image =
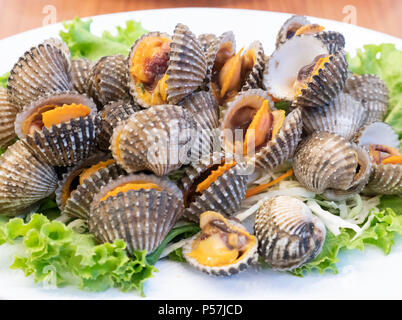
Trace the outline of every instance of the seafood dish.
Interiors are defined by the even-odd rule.
[[[304,273],[305,267],[325,253],[326,239],[347,231],[357,237],[370,227],[382,196],[402,197],[402,171],[401,130],[385,120],[393,106],[390,87],[379,75],[353,73],[344,47],[348,36],[309,21],[306,17],[294,15],[284,22],[277,34],[273,51],[269,53],[258,39],[251,39],[246,46],[239,48],[234,32],[194,34],[190,27],[180,23],[169,33],[163,30],[145,31],[134,40],[126,53],[101,56],[96,59],[73,56],[67,43],[57,38],[46,39],[26,51],[12,66],[5,88],[0,88],[0,214],[11,222],[16,217],[27,223],[52,200],[60,215],[55,219],[76,232],[87,235],[101,248],[110,248],[123,240],[122,254],[131,262],[144,253],[144,264],[154,265],[158,260],[175,254],[195,272],[202,272],[209,276],[230,277],[249,269],[268,268],[276,272]],[[367,204],[364,210],[358,207],[358,202]]]

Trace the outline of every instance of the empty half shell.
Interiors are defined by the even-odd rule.
[[[38,157],[25,140],[19,140],[7,149],[5,153],[0,158],[0,214],[10,215],[10,216],[22,214],[36,203],[52,194],[55,190],[57,186],[57,176],[52,166],[49,165],[39,157]]]
[[[324,132],[315,132],[300,143],[295,153],[293,160],[293,167],[294,173],[297,179],[304,187],[313,192],[321,194],[327,198],[332,199],[345,199],[352,195],[361,191],[367,183],[371,172],[371,166],[370,157],[367,151],[363,148],[358,146],[335,134]]]
[[[255,234],[258,240],[258,251],[260,255],[273,269],[282,271],[289,270],[299,267],[315,258],[320,252],[325,241],[326,233],[325,227],[321,220],[314,216],[309,208],[299,199],[287,196],[277,196],[264,202],[257,211],[254,228]]]
[[[128,99],[130,97],[128,85],[128,69],[126,59],[123,55],[118,54],[118,55],[107,56],[100,58],[96,64],[92,68],[89,75],[87,93],[97,104],[100,109],[106,104],[113,101]]]
[[[322,131],[334,133],[344,137],[349,141],[355,133],[359,130],[364,123],[367,115],[366,110],[361,103],[348,94],[341,92],[330,104],[317,107],[308,107],[302,108],[302,116],[304,129],[309,134],[316,131]]]
[[[105,162],[96,164],[93,166],[94,172],[87,178],[80,182],[76,188],[69,189],[70,193],[66,199],[62,209],[63,213],[75,217],[82,219],[89,219],[90,206],[94,197],[100,190],[100,189],[111,181],[127,174],[125,172],[121,167],[114,163],[110,163],[110,161],[105,161]]]
[[[72,68],[73,86],[75,90],[81,94],[84,94],[88,92],[88,83],[90,72],[94,64],[91,60],[83,58],[79,58],[81,59],[75,59],[71,61]]]
[[[17,136],[14,129],[14,124],[18,110],[10,101],[8,97],[6,89],[0,88],[0,148],[6,147],[14,141]]]
[[[369,123],[383,120],[388,109],[389,99],[389,92],[387,87],[383,80],[378,77],[379,76],[368,74],[363,75],[354,75],[348,78],[345,84],[344,91],[348,93],[363,104],[367,111],[367,116],[366,123]]]
[[[247,176],[244,171],[244,165],[233,161],[226,162],[218,157],[207,163],[201,162],[193,165],[186,169],[185,174],[181,181],[185,206],[184,217],[190,220],[198,222],[200,216],[203,212],[213,210],[229,216],[235,213],[240,207],[242,200],[244,200],[247,187]]]
[[[110,148],[115,159],[127,172],[131,173],[147,169],[160,176],[168,174],[170,172],[179,168],[185,163],[189,163],[189,155],[193,148],[199,148],[191,141],[195,141],[194,132],[197,125],[191,113],[179,106],[171,105],[159,105],[135,113],[113,131]]]
[[[7,84],[7,90],[10,101],[21,110],[27,105],[47,94],[58,92],[69,91],[73,89],[71,63],[69,57],[66,53],[54,40],[46,41],[32,48],[26,52],[19,59],[12,69]]]
[[[135,104],[130,101],[119,100],[119,101],[112,102],[106,105],[99,113],[101,120],[101,128],[99,136],[99,148],[102,150],[108,150],[110,146],[110,139],[113,133],[113,129],[136,112],[141,110],[139,106]]]
[[[89,220],[89,230],[99,242],[113,242],[117,239],[122,239],[126,242],[128,253],[133,254],[135,250],[147,250],[149,253],[156,249],[180,217],[183,211],[183,202],[182,193],[175,184],[167,179],[157,177],[153,175],[137,174],[115,179],[104,186],[95,196],[91,206]]]
[[[258,256],[257,249],[258,245],[255,236],[249,234],[245,228],[239,223],[233,220],[228,219],[219,213],[211,211],[203,212],[200,218],[200,226],[202,231],[189,239],[185,246],[183,246],[183,255],[189,264],[201,271],[211,275],[224,276],[228,276],[239,273],[258,261]]]
[[[17,115],[15,125],[15,131],[20,139],[26,138],[28,143],[47,161],[52,165],[57,166],[70,166],[87,157],[97,148],[97,139],[100,127],[100,120],[96,113],[96,107],[92,100],[86,96],[75,93],[69,92],[67,93],[58,93],[45,96],[24,108],[24,110]]]

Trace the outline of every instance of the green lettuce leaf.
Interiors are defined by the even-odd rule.
[[[338,254],[341,250],[351,250],[355,249],[364,250],[366,245],[373,245],[381,249],[385,254],[389,254],[394,243],[395,234],[402,235],[402,215],[395,213],[392,209],[388,208],[377,212],[373,212],[374,217],[367,229],[363,231],[361,235],[354,239],[354,231],[343,229],[340,235],[336,236],[327,230],[327,236],[322,250],[318,256],[313,261],[291,271],[291,273],[297,276],[301,276],[314,270],[323,273],[326,271],[339,272],[336,265],[339,261]],[[387,205],[383,203],[382,206]]]
[[[60,32],[59,34],[61,38],[69,47],[72,58],[87,58],[91,60],[96,60],[103,56],[118,54],[128,55],[130,48],[137,39],[143,34],[147,32],[145,29],[143,29],[140,23],[130,20],[126,22],[126,28],[117,27],[117,35],[113,36],[110,32],[105,31],[101,36],[97,36],[91,33],[90,28],[92,21],[91,19],[84,21],[76,17],[73,21],[63,23],[65,30]]]
[[[6,73],[1,76],[0,77],[0,87],[5,88],[6,88],[9,75],[9,72]]]
[[[59,221],[51,221],[43,215],[35,213],[27,223],[17,217],[7,222],[0,223],[0,244],[17,242],[22,237],[25,250],[25,254],[14,258],[11,268],[20,269],[28,276],[32,275],[35,282],[42,281],[54,286],[60,287],[68,285],[74,285],[81,289],[91,291],[102,291],[113,287],[125,291],[139,291],[143,296],[143,286],[146,280],[151,277],[157,269],[146,261],[146,251],[136,251],[133,257],[129,257],[126,252],[126,244],[121,240],[117,240],[113,243],[108,243],[97,245],[92,235],[86,234],[79,234]]]

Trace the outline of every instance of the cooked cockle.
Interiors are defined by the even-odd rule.
[[[61,179],[58,184],[58,188],[56,190],[56,201],[60,210],[64,213],[74,216],[78,216],[73,212],[71,212],[69,202],[73,194],[78,188],[81,185],[94,173],[115,163],[114,159],[113,159],[110,154],[99,152],[86,159],[82,160],[74,166],[69,168],[66,173],[63,174]],[[86,214],[79,214],[80,218],[88,216],[89,206],[88,206]],[[94,195],[92,194],[88,193],[84,195],[87,199]]]
[[[297,30],[306,25],[310,25],[310,21],[304,16],[294,15],[287,19],[281,27],[277,35],[276,40],[276,48],[277,48],[282,44],[293,37],[295,34]]]
[[[113,134],[110,141],[111,145],[110,148],[115,159],[126,171],[131,173],[144,170],[149,170],[160,176],[165,175],[172,171],[180,168],[184,163],[188,163],[190,155],[192,149],[198,150],[198,145],[194,144],[197,140],[194,132],[197,126],[197,124],[190,112],[179,106],[173,105],[158,105],[147,109],[136,112],[120,125],[113,130]]]
[[[252,89],[241,93],[227,104],[221,124],[221,129],[223,132],[225,147],[231,152],[239,153],[245,155],[247,159],[260,167],[273,169],[281,164],[285,161],[291,158],[301,138],[302,130],[302,123],[300,109],[293,110],[289,115],[285,117],[285,111],[281,110],[275,110],[274,104],[266,92],[260,89]]]
[[[52,38],[51,41],[46,41],[32,48],[26,52],[19,59],[10,72],[7,84],[7,90],[10,101],[21,111],[27,105],[31,104],[34,100],[51,93],[67,91],[71,91],[73,88],[71,63],[69,57],[63,48],[64,46],[61,40]]]
[[[45,159],[52,165],[57,166],[70,166],[87,157],[96,149],[98,136],[100,127],[100,120],[97,115],[96,106],[91,99],[86,96],[71,92],[57,93],[45,96],[24,107],[23,111],[17,115],[15,123],[15,131],[20,139],[26,138],[28,143]]]
[[[130,96],[128,85],[128,69],[125,55],[117,54],[119,55],[105,56],[99,59],[93,67],[92,67],[88,76],[87,85],[87,94],[94,100],[98,107],[100,109],[109,102],[121,100],[128,100]]]
[[[88,81],[90,73],[91,70],[94,64],[91,60],[83,58],[79,58],[81,59],[77,59],[71,60],[72,69],[73,85],[74,89],[79,93],[84,94],[88,92]]]
[[[341,50],[334,54],[330,54],[325,44],[319,39],[312,35],[300,35],[287,41],[276,50],[274,52],[269,59],[264,72],[263,84],[265,88],[275,99],[280,100],[293,101],[293,107],[314,107],[329,104],[343,88],[348,73],[344,50]]]
[[[182,250],[183,255],[188,263],[199,270],[212,275],[223,276],[227,276],[239,273],[251,265],[257,263],[258,259],[257,248],[258,244],[255,236],[249,234],[245,228],[240,223],[225,217],[221,214],[213,211],[206,211],[201,214],[200,221],[201,232],[190,238]]]
[[[367,183],[370,175],[371,169],[370,157],[368,153],[364,148],[360,147],[340,136],[332,133],[324,132],[316,132],[301,141],[294,155],[293,162],[293,167],[294,173],[297,179],[304,187],[313,192],[320,194],[329,199],[336,200],[346,199],[361,191]]]
[[[291,270],[311,261],[319,254],[325,241],[326,234],[326,230],[324,225],[320,219],[313,215],[309,207],[300,200],[289,196],[277,196],[273,198],[265,201],[259,208],[256,214],[254,229],[258,242],[258,251],[260,255],[273,269],[282,271]]]
[[[152,106],[166,104],[176,104],[182,99],[196,90],[203,84],[207,70],[205,55],[200,43],[194,34],[184,25],[178,24],[175,29],[172,37],[165,33],[155,32],[148,33],[139,38],[134,44],[131,49],[128,61],[129,73],[129,80],[130,92],[136,102],[146,109]]]
[[[10,144],[15,140],[16,136],[14,128],[14,124],[16,117],[17,113],[19,112],[17,107],[8,99],[7,90],[0,87],[0,148],[6,147]]]
[[[366,110],[361,103],[355,99],[350,95],[343,92],[340,92],[330,104],[316,107],[308,107],[302,108],[303,129],[309,134],[316,131],[322,131],[335,133],[349,140],[359,130],[366,120],[367,114]]]
[[[227,39],[228,35],[224,34],[216,40],[207,53],[208,64],[210,69],[209,76],[211,81],[210,85],[211,91],[218,102],[222,104],[226,101],[230,100],[239,92],[254,88],[260,88],[262,84],[263,71],[265,66],[265,58],[263,46],[259,41],[255,41],[248,46],[244,51],[244,47],[235,54],[234,41],[230,37]],[[214,52],[215,56],[211,53]]]
[[[21,139],[14,144],[9,146],[5,153],[0,157],[0,214],[13,216],[26,213],[37,208],[39,201],[47,197],[53,193],[57,186],[57,176],[55,170],[38,156],[25,140]]]
[[[110,146],[110,139],[113,133],[113,129],[136,112],[142,110],[139,106],[131,101],[126,101],[120,100],[118,101],[112,102],[103,107],[101,111],[99,111],[99,116],[101,119],[101,128],[99,136],[99,148],[102,150],[108,150]]]
[[[369,150],[370,157],[372,164],[372,168],[370,178],[363,192],[363,193],[368,194],[402,195],[402,155],[400,151],[400,146],[398,134],[393,129],[390,125],[382,122],[374,122],[365,126],[355,135],[354,139],[359,145],[363,146]]]
[[[247,176],[244,165],[233,160],[226,160],[220,157],[222,155],[214,155],[209,161],[194,163],[187,168],[181,182],[184,198],[185,211],[183,215],[187,219],[198,222],[200,214],[205,211],[212,210],[220,212],[227,215],[233,215],[240,207],[240,203],[244,200],[247,187]]]
[[[367,111],[367,116],[366,123],[369,123],[383,120],[388,109],[389,99],[389,93],[386,83],[376,75],[366,74],[364,75],[353,75],[348,78],[345,84],[344,91],[348,93],[363,104]]]
[[[134,250],[145,250],[149,253],[156,249],[181,216],[183,211],[183,194],[177,186],[166,178],[161,178],[153,175],[139,174],[135,174],[115,179],[104,186],[95,196],[91,205],[89,219],[89,230],[99,242],[114,242],[117,238],[126,241],[128,253],[133,254]]]

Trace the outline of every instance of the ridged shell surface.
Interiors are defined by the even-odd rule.
[[[275,270],[285,271],[294,269],[314,259],[320,252],[325,241],[326,231],[324,224],[318,218],[312,214],[310,210],[301,200],[287,196],[279,196],[265,201],[257,211],[254,228],[259,244],[258,250],[261,257]]]
[[[71,61],[72,68],[73,84],[74,89],[81,94],[84,94],[88,92],[88,80],[89,78],[90,72],[94,64],[91,60],[83,58],[79,58],[81,59],[75,59]]]
[[[246,76],[244,84],[242,86],[241,91],[246,91],[250,89],[258,88],[262,88],[262,84],[263,74],[265,67],[265,56],[263,46],[260,41],[255,41],[247,48],[246,52],[249,50],[253,50],[255,55],[255,62],[250,73]]]
[[[188,161],[188,153],[193,148],[199,148],[191,142],[197,137],[193,137],[193,132],[196,127],[196,122],[192,117],[191,112],[184,110],[182,107],[173,105],[159,105],[137,112],[132,115],[122,124],[114,129],[111,141],[111,149],[113,156],[116,160],[127,172],[131,173],[147,169],[160,176],[168,174],[168,173],[181,167],[183,163]]]
[[[344,91],[346,92],[362,103],[367,110],[367,116],[366,123],[369,123],[377,121],[383,121],[385,115],[388,109],[389,99],[389,92],[387,87],[383,80],[378,77],[379,76],[368,74],[363,75],[353,75],[346,80]]]
[[[113,242],[117,239],[123,239],[127,244],[127,249],[130,254],[133,254],[134,250],[147,250],[149,253],[156,249],[180,217],[183,211],[183,200],[181,192],[174,183],[165,179],[149,175],[137,174],[114,180],[102,188],[100,192],[95,196],[91,207],[89,219],[89,228],[99,242]],[[149,181],[158,185],[163,190],[159,191],[155,189],[146,190],[142,189],[138,190],[132,190],[109,197],[103,201],[99,201],[106,193],[122,183],[129,182],[135,182],[136,180],[143,181]]]
[[[183,255],[188,263],[192,266],[201,271],[210,275],[219,276],[230,276],[238,273],[245,270],[250,266],[256,264],[258,260],[258,253],[257,251],[258,245],[257,241],[255,244],[244,257],[240,260],[233,264],[221,266],[214,266],[214,267],[202,265],[195,259],[186,255],[192,251],[192,247],[193,241],[199,237],[200,232],[189,239],[187,243],[182,248]],[[240,223],[227,219],[228,223],[242,229],[246,230]]]
[[[200,42],[202,49],[203,49],[205,53],[212,44],[217,37],[215,34],[205,33],[204,34],[200,34],[198,37],[198,39]]]
[[[294,15],[287,19],[281,27],[277,35],[276,42],[276,48],[279,48],[278,47],[289,39],[293,37],[294,33],[301,27],[305,25],[310,24],[309,20],[306,17],[297,15]]]
[[[341,33],[333,31],[322,31],[315,36],[324,42],[327,47],[330,54],[334,54],[340,50],[343,50],[345,46],[345,39],[343,35]]]
[[[14,128],[14,124],[18,110],[13,104],[9,101],[6,89],[0,88],[0,148],[6,147],[13,142],[16,137],[17,137]]]
[[[301,90],[302,93],[296,97],[292,104],[293,107],[315,107],[325,105],[329,105],[334,98],[343,90],[348,74],[348,64],[346,61],[345,52],[342,50],[331,56],[329,61],[325,63],[323,67],[318,72],[308,83],[306,88]]]
[[[167,72],[168,78],[166,82],[168,86],[167,91],[167,102],[170,104],[176,104],[181,100],[199,88],[203,83],[207,73],[207,66],[205,54],[199,41],[194,34],[190,31],[188,27],[182,24],[177,24],[175,28],[172,41],[170,47],[170,57]]]
[[[104,168],[99,170],[93,174],[81,184],[72,193],[69,199],[67,200],[63,209],[63,213],[75,217],[82,219],[88,219],[89,217],[90,207],[93,199],[96,194],[100,192],[100,189],[111,181],[117,179],[122,176],[126,175],[125,171],[121,167],[116,164],[111,164]]]
[[[89,77],[88,88],[88,93],[95,101],[100,108],[109,102],[127,99],[130,97],[128,85],[128,79],[129,77],[126,59],[123,55],[120,54],[116,55],[101,57],[91,70]]]
[[[195,196],[190,194],[193,190],[191,190],[192,185],[198,181],[203,174],[210,168],[212,164],[206,164],[202,163],[192,165],[187,169],[181,182],[183,191],[185,196],[185,208],[183,216],[188,219],[193,221],[198,222],[201,214],[206,211],[215,211],[230,216],[240,209],[240,203],[244,200],[247,187],[247,176],[243,171],[245,169],[243,165],[239,163],[218,177],[216,181],[211,183],[208,188]],[[186,201],[190,196],[193,198],[191,202]]]
[[[371,171],[371,165],[368,152],[362,148],[357,146],[338,135],[325,132],[316,132],[301,141],[295,153],[293,160],[293,168],[295,176],[300,183],[309,190],[318,193],[322,193],[329,198],[335,198],[338,190],[339,196],[344,197],[361,191],[367,182]]]
[[[139,106],[134,103],[127,101],[120,100],[107,104],[99,113],[101,120],[101,130],[99,136],[99,148],[102,150],[108,150],[110,145],[110,138],[113,133],[113,129],[136,112],[141,110]]]
[[[368,194],[375,195],[381,194],[382,195],[402,195],[402,164],[373,164],[371,173],[370,178],[368,183],[362,193]]]
[[[57,186],[57,175],[53,168],[36,155],[25,140],[19,140],[7,149],[0,159],[0,214],[11,215],[17,215],[22,213],[40,200],[45,198],[53,193]]]
[[[65,52],[52,42],[45,42],[37,46],[30,49],[19,59],[12,69],[7,84],[7,90],[10,101],[20,109],[46,94],[62,91],[69,91],[73,89],[71,63]]]
[[[306,132],[309,134],[316,131],[323,131],[337,134],[349,140],[350,140],[355,133],[359,130],[364,123],[367,115],[366,110],[361,103],[348,94],[342,92],[328,105],[313,107],[308,107],[302,108],[302,112],[303,126]]]

